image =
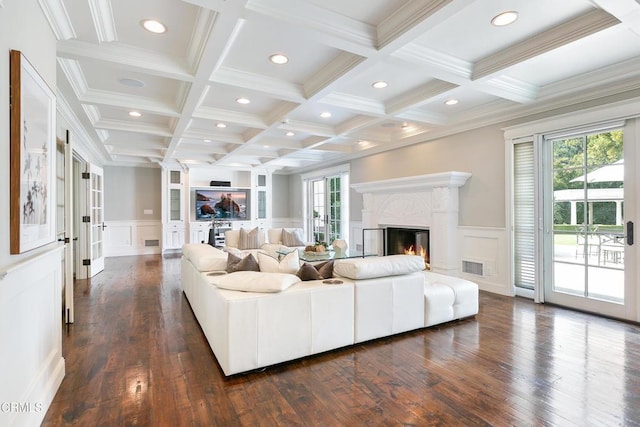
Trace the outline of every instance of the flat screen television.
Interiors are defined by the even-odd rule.
[[[199,188],[195,189],[195,216],[197,221],[209,221],[217,219],[226,221],[245,220],[250,220],[250,189],[237,189],[225,187],[227,188]]]

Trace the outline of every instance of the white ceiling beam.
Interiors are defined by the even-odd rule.
[[[201,106],[194,110],[192,116],[195,118],[224,122],[228,124],[234,124],[242,126],[264,129],[268,126],[261,117],[257,115],[248,113],[244,113],[217,108]]]
[[[116,42],[102,44],[98,45],[77,40],[58,41],[57,48],[57,57],[69,58],[81,60],[87,58],[99,60],[116,64],[123,68],[158,76],[187,81],[193,81],[193,76],[186,63],[165,55],[158,54],[144,49],[136,48]]]
[[[614,16],[622,22],[629,29],[638,36],[640,36],[640,4],[635,0],[591,0],[595,5],[605,10],[610,14]]]
[[[549,30],[545,31],[477,61],[474,68],[472,79],[476,80],[499,72],[507,68],[536,57],[565,45],[611,27],[620,23],[618,19],[604,11],[596,9],[572,19]]]
[[[305,101],[304,91],[301,85],[289,83],[284,81],[250,72],[231,68],[229,67],[221,66],[211,75],[210,80],[213,83],[218,83],[247,89],[258,92],[277,97],[277,98],[293,102],[300,103]]]
[[[88,0],[89,7],[93,21],[99,43],[113,42],[118,40],[115,21],[114,22],[113,13],[110,0]]]
[[[457,88],[458,86],[452,83],[438,80],[433,80],[417,88],[415,88],[393,99],[386,105],[386,110],[387,114],[394,115],[420,106],[433,98]]]
[[[328,44],[337,48],[361,55],[365,55],[375,50],[377,43],[376,29],[370,25],[313,4],[296,0],[249,0],[247,4],[247,10],[276,19],[301,28],[314,30],[331,37],[323,38]]]
[[[127,121],[108,119],[101,119],[94,124],[94,127],[101,129],[115,130],[119,131],[128,132],[141,133],[151,135],[166,137],[172,136],[172,133],[170,129],[166,127],[156,125],[132,123]]]
[[[78,98],[80,102],[89,104],[111,106],[123,108],[130,110],[135,110],[170,117],[179,117],[180,114],[175,105],[171,105],[149,98],[125,95],[96,89],[89,89],[83,95]]]

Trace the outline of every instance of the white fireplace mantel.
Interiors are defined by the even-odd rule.
[[[442,187],[457,188],[463,186],[471,175],[472,173],[453,171],[438,173],[384,180],[352,184],[351,187],[359,193],[393,193],[404,192],[427,191],[437,187]]]
[[[362,225],[364,229],[377,229],[393,226],[426,228],[430,230],[430,257],[432,270],[455,276],[459,270],[457,241],[458,213],[458,189],[465,184],[472,174],[464,172],[451,171],[448,172],[352,184],[352,188],[363,195]],[[363,249],[375,248],[379,251],[382,244],[377,234],[369,234],[366,239],[363,233]]]

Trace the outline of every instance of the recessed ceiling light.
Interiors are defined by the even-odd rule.
[[[263,149],[264,147],[265,149],[270,147],[268,146],[270,145],[263,145]]]
[[[295,135],[295,133],[291,131],[287,131],[285,135],[289,137],[291,137]]]
[[[320,117],[325,118],[330,118],[332,116],[330,112],[322,112],[320,115]]]
[[[203,141],[208,143],[213,141],[210,139],[203,139],[205,140]]]
[[[242,97],[241,98],[237,98],[236,101],[237,102],[241,104],[245,104],[245,105],[250,103],[251,101],[249,99]]]
[[[389,84],[385,81],[377,81],[373,83],[372,86],[373,87],[377,89],[386,88],[388,85]]]
[[[146,30],[156,34],[161,34],[166,32],[167,30],[166,26],[159,22],[160,21],[149,19],[148,19],[141,21],[141,24]]]
[[[289,59],[286,55],[282,54],[274,54],[269,57],[269,59],[272,63],[280,65],[285,64],[289,61]]]
[[[123,85],[130,87],[144,87],[145,83],[142,81],[137,79],[129,78],[120,78],[118,81]]]
[[[140,117],[143,115],[140,112],[136,111],[130,111],[128,114],[133,117]]]
[[[445,100],[445,104],[449,106],[452,106],[458,104],[459,101],[456,99],[450,99],[446,101]]]
[[[218,128],[225,128],[228,126],[224,123],[217,123],[216,126]]]
[[[514,11],[506,11],[495,16],[490,22],[495,26],[505,26],[510,24],[514,22],[518,19],[518,12]]]

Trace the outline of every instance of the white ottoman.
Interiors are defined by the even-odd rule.
[[[448,276],[428,271],[423,271],[424,281],[425,311],[425,327],[454,320],[477,315],[479,308],[478,299],[479,293],[479,289],[476,283],[456,277]]]

